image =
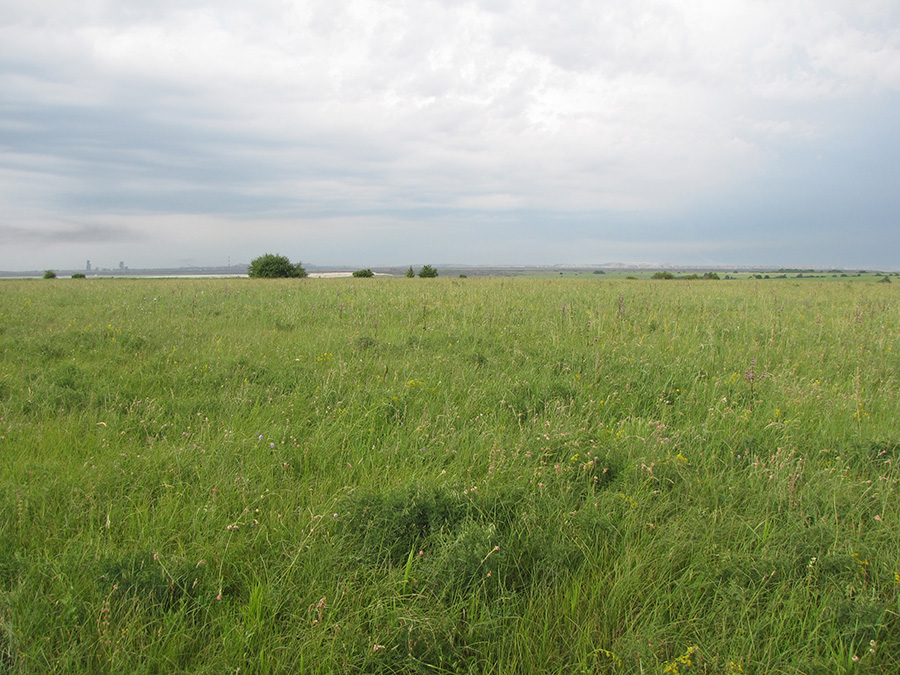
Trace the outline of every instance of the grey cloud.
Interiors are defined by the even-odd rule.
[[[65,225],[56,224],[48,227],[42,226],[28,228],[4,224],[0,224],[0,243],[8,245],[35,244],[39,245],[56,244],[73,244],[119,242],[139,242],[146,239],[146,234],[122,226],[78,223],[72,223]]]
[[[900,79],[898,12],[894,3],[824,1],[683,3],[642,0],[624,4],[481,1],[363,2],[197,1],[61,3],[39,0],[0,7],[0,170],[9,182],[0,188],[8,212],[34,223],[102,223],[119,216],[190,214],[224,220],[269,223],[278,236],[292,237],[285,220],[351,219],[355,224],[394,221],[410,240],[414,230],[481,221],[472,232],[523,232],[543,251],[555,231],[610,241],[609,228],[624,228],[638,241],[648,226],[681,228],[692,214],[724,232],[728,228],[698,207],[730,195],[753,215],[768,212],[753,201],[777,194],[782,216],[808,220],[813,215],[774,182],[812,190],[796,176],[814,173],[815,153],[829,157],[827,170],[817,173],[820,185],[853,182],[838,165],[855,162],[870,206],[855,208],[880,224],[891,202],[878,172],[893,169],[887,160],[869,161],[878,144],[853,133],[864,117],[846,101],[886,111],[882,119],[868,118],[878,132],[892,128]],[[64,242],[69,225],[43,226],[38,233],[57,232]],[[10,218],[5,237],[25,227]],[[859,153],[846,144],[849,137],[861,143]],[[164,236],[181,236],[174,226]]]

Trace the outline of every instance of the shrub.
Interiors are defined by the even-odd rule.
[[[667,271],[660,271],[652,274],[652,279],[664,279],[668,280],[670,279],[674,279],[675,277],[671,272]]]
[[[418,276],[422,278],[433,278],[438,276],[438,271],[430,265],[424,265],[419,272]]]
[[[57,276],[54,270],[46,270],[43,276],[44,279],[55,279]]]
[[[352,277],[369,278],[374,277],[374,274],[371,269],[365,269],[352,272]]]
[[[267,253],[253,260],[248,269],[248,276],[251,278],[299,278],[306,277],[307,273],[300,263],[294,264],[285,256],[271,254]]]
[[[409,278],[414,278],[415,274],[415,273],[412,266],[410,266],[407,271],[406,273],[406,277]]]

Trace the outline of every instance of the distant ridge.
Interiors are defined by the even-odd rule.
[[[896,272],[899,268],[894,269],[817,267],[788,267],[767,265],[684,265],[669,263],[647,262],[606,262],[594,264],[558,264],[537,265],[448,263],[432,264],[442,276],[464,274],[479,276],[513,276],[538,272],[633,271],[669,271],[683,273],[699,272],[738,273],[785,273],[789,274],[808,273],[857,273],[866,272],[880,274]],[[89,278],[136,277],[243,276],[247,274],[248,264],[236,264],[223,266],[198,266],[167,268],[54,269],[57,276],[62,278],[77,274],[84,274]],[[378,274],[404,276],[410,265],[397,266],[357,265],[316,265],[304,263],[305,267],[312,277],[353,272],[358,269],[369,268]],[[25,271],[0,271],[0,278],[41,278],[46,273],[44,269]],[[413,268],[418,270],[419,264],[414,264]]]

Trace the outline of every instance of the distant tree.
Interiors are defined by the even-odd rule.
[[[75,273],[71,275],[72,280],[73,279],[85,279],[86,275],[83,273]]]
[[[663,279],[668,280],[676,278],[670,271],[660,271],[653,274],[651,278],[654,279]]]
[[[711,280],[720,280],[720,279],[719,275],[715,272],[706,272],[703,276],[704,279]]]
[[[433,278],[438,276],[438,271],[430,265],[424,265],[419,272],[418,276],[422,278]]]
[[[44,279],[53,279],[57,278],[57,276],[54,270],[50,269],[51,270],[46,270],[43,276]]]
[[[409,278],[413,278],[415,277],[415,273],[412,266],[410,266],[407,271],[406,273],[406,277]]]
[[[294,264],[285,256],[271,254],[267,253],[253,260],[248,269],[248,276],[251,278],[299,278],[306,277],[307,273],[300,263]]]
[[[365,269],[352,272],[352,277],[369,278],[374,277],[374,274],[371,269]]]

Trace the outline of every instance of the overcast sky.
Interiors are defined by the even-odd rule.
[[[95,267],[211,265],[244,262],[269,251],[314,265],[534,264],[642,261],[691,265],[752,264],[900,269],[900,2],[893,0],[477,0],[0,0],[0,270],[81,269],[89,258]]]

